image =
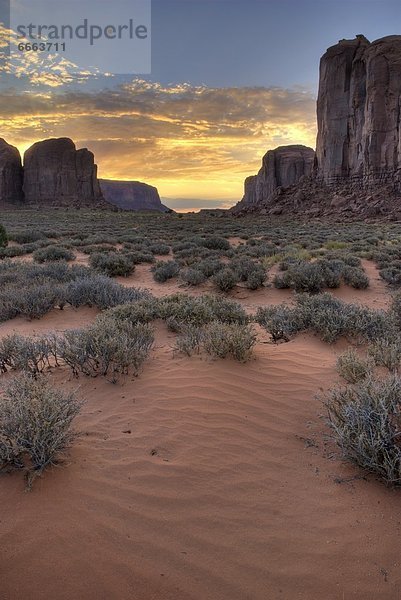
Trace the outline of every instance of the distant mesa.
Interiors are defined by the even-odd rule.
[[[0,207],[11,208],[19,206],[92,208],[134,210],[149,210],[163,212],[172,212],[161,203],[157,189],[144,183],[134,181],[130,182],[119,181],[99,180],[97,176],[97,166],[92,152],[85,148],[77,150],[73,141],[68,138],[53,138],[35,143],[25,152],[23,167],[18,149],[8,144],[5,140],[0,138]]]
[[[315,151],[311,148],[301,145],[291,145],[287,146],[281,146],[273,150],[269,150],[262,159],[262,166],[257,175],[248,177],[245,181],[244,190],[244,196],[240,203],[233,209],[233,212],[238,214],[244,210],[252,209],[272,200],[277,192],[278,189],[287,188],[296,184],[301,178],[312,174],[315,157]]]
[[[245,197],[232,211],[235,215],[254,211],[269,214],[301,213],[306,216],[323,216],[340,213],[346,217],[369,217],[386,216],[391,219],[401,220],[401,36],[389,36],[370,43],[364,35],[358,35],[352,40],[343,40],[328,49],[321,59],[317,111],[318,130],[315,162],[312,173],[300,177],[298,183],[292,184],[288,181],[278,186],[276,178],[281,169],[268,167],[268,162],[273,160],[280,148],[265,156],[262,169],[256,177],[248,178],[245,183]],[[294,155],[289,154],[287,165],[289,172],[298,173]]]
[[[173,211],[162,204],[157,188],[147,184],[137,181],[123,181],[100,179],[100,187],[106,201],[122,210],[133,211],[155,211],[165,213],[169,213]]]

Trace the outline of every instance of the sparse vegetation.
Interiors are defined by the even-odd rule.
[[[345,457],[351,460],[361,467],[377,475],[387,483],[399,485],[401,481],[401,449],[399,444],[400,416],[401,380],[396,376],[390,376],[385,379],[366,378],[360,383],[342,388],[335,388],[329,391],[325,399],[330,423],[334,437]]]
[[[17,468],[25,470],[29,488],[35,476],[40,475],[46,467],[59,461],[65,451],[69,447],[76,435],[72,428],[72,423],[81,408],[82,403],[73,392],[66,392],[52,386],[47,378],[43,376],[35,378],[23,372],[9,382],[0,396],[0,470]]]

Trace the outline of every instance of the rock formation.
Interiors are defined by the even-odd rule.
[[[99,207],[105,205],[97,177],[97,167],[94,162],[94,154],[87,149],[76,150],[75,144],[68,138],[59,138],[37,142],[26,151],[24,157],[24,182],[23,186],[25,202],[32,204],[51,206]]]
[[[4,206],[18,204],[23,201],[23,193],[22,189],[23,173],[20,154],[17,148],[8,144],[4,139],[0,138],[0,204]]]
[[[401,102],[401,36],[389,36],[371,43],[363,36],[359,35],[353,40],[343,40],[327,50],[320,61],[320,78],[317,109],[318,130],[317,145],[317,177],[331,186],[350,184],[354,190],[375,188],[379,185],[389,185],[396,190],[400,188],[401,158]]]
[[[303,177],[311,175],[313,168],[315,157],[315,153],[313,149],[302,145],[291,145],[289,146],[282,146],[267,152],[263,158],[261,168],[257,175],[249,177],[245,180],[244,192],[244,196],[240,203],[233,209],[233,213],[238,213],[244,210],[253,209],[258,206],[268,203],[276,196],[278,190],[284,189],[294,185]]]
[[[106,201],[118,207],[123,210],[138,211],[147,211],[170,212],[170,209],[162,204],[157,188],[141,182],[134,181],[100,180],[100,186]]]
[[[288,186],[280,184],[274,168],[268,168],[268,163],[276,163],[266,154],[261,172],[255,177],[246,179],[244,199],[233,210],[234,214],[253,211],[263,212],[267,214],[300,213],[306,216],[323,216],[339,214],[351,218],[387,216],[392,219],[401,219],[401,36],[389,36],[370,43],[362,34],[351,40],[343,40],[328,49],[321,59],[317,111],[318,132],[315,164],[311,176],[298,177],[298,183]]]

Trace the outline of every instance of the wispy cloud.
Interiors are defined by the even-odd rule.
[[[213,88],[185,84],[164,86],[159,83],[136,79],[116,87],[94,92],[55,89],[50,83],[46,86],[46,73],[42,72],[42,89],[32,92],[18,92],[11,90],[0,92],[0,121],[2,136],[23,149],[32,142],[48,137],[68,136],[74,139],[80,147],[88,145],[95,153],[101,177],[112,177],[120,179],[140,179],[158,186],[162,195],[180,198],[199,197],[213,199],[241,197],[243,178],[258,169],[262,155],[270,148],[285,144],[298,143],[315,144],[315,98],[309,90],[300,89],[262,88]]]

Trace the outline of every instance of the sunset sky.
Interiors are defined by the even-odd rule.
[[[0,91],[1,115],[0,135],[23,151],[36,141],[50,137],[70,136],[79,147],[87,147],[94,152],[100,177],[142,181],[155,185],[169,206],[183,210],[232,205],[242,197],[244,178],[258,171],[263,153],[279,145],[297,143],[315,146],[315,111],[319,58],[326,49],[342,38],[352,38],[361,32],[370,40],[400,32],[401,2],[391,0],[152,0],[152,71],[151,75],[109,76],[90,72],[66,61],[38,63],[37,57],[27,57],[11,73],[3,66]]]

